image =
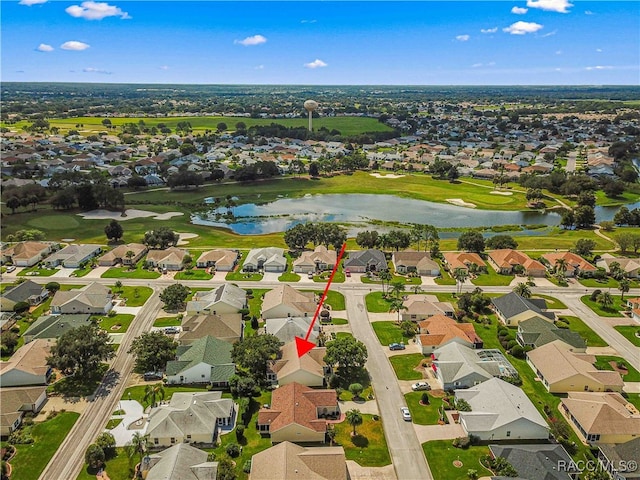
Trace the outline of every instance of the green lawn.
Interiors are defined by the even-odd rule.
[[[110,316],[100,317],[99,326],[103,329],[110,333],[125,333],[128,329],[131,323],[134,318],[134,315],[128,314],[118,314],[114,316]],[[118,328],[111,328],[117,325],[121,326]]]
[[[624,393],[624,397],[638,409],[640,410],[640,394],[630,394]]]
[[[414,370],[414,368],[418,367],[425,358],[423,354],[415,353],[417,354],[396,355],[388,358],[399,380],[420,380],[424,377],[420,373]]]
[[[128,266],[124,267],[112,267],[102,274],[101,278],[130,279],[157,279],[162,275],[156,270],[149,270],[142,268],[145,260],[140,260],[134,269],[130,269]]]
[[[34,443],[30,445],[16,445],[17,452],[15,456],[11,461],[13,472],[11,476],[11,480],[33,480],[38,478],[80,415],[74,412],[60,412],[53,419],[38,423],[34,423],[33,427],[23,427],[26,428],[31,428],[31,433],[34,439]]]
[[[382,345],[387,346],[391,343],[398,343],[402,342],[407,343],[409,337],[405,337],[399,326],[394,321],[377,321],[371,323],[373,329]]]
[[[284,273],[278,277],[278,281],[283,282],[297,282],[301,279],[300,275],[297,274],[292,272],[286,272]]]
[[[122,418],[119,418],[115,419],[111,419],[107,422],[106,429],[111,430],[118,426],[123,420]]]
[[[138,287],[124,286],[117,290],[120,297],[126,299],[126,306],[131,307],[139,307],[143,305],[153,293],[152,288],[148,287]],[[116,290],[113,286],[111,290]]]
[[[332,310],[336,310],[341,311],[346,309],[345,298],[343,294],[337,291],[329,290],[325,299],[324,304],[331,306]],[[323,293],[323,291],[315,290],[301,290],[307,293],[313,291],[319,295]]]
[[[213,278],[212,274],[207,273],[205,269],[197,269],[192,269],[178,272],[174,277],[177,280],[209,280]]]
[[[438,285],[456,285],[456,280],[451,277],[449,273],[441,267],[441,276],[435,278],[434,282]]]
[[[489,448],[486,446],[472,446],[467,449],[461,449],[453,447],[451,440],[440,440],[423,443],[422,447],[435,480],[468,480],[467,471],[471,469],[478,472],[479,477],[490,476],[491,472],[485,468],[480,463],[480,459],[489,453]],[[452,463],[457,460],[461,461],[463,465],[459,468],[455,467]]]
[[[391,464],[391,461],[383,430],[382,419],[374,420],[372,415],[366,414],[362,414],[363,424],[356,428],[356,436],[351,437],[353,428],[346,420],[335,425],[336,436],[335,439],[335,444],[343,446],[347,460],[352,460],[363,466],[374,467],[378,467]]]
[[[561,316],[562,319],[568,320],[570,330],[571,330],[581,335],[586,342],[588,346],[597,347],[604,347],[608,345],[602,338],[583,322],[580,318],[573,316]]]
[[[133,472],[129,467],[128,458],[125,452],[124,448],[116,448],[116,457],[113,458],[107,461],[104,469],[111,480],[130,480],[133,476]],[[96,480],[96,473],[94,470],[90,470],[88,464],[85,464],[81,472],[78,476],[76,480]],[[136,456],[133,461],[134,465],[139,462],[139,456]]]
[[[640,382],[640,374],[632,364],[624,359],[620,357],[614,356],[601,356],[596,356],[596,361],[595,366],[600,370],[614,370],[614,369],[609,362],[621,362],[625,364],[628,370],[624,376],[623,374],[623,380],[626,382]]]
[[[640,326],[615,326],[614,328],[633,344],[638,347],[640,347],[640,337],[636,336],[636,333],[640,334]]]
[[[327,283],[331,274],[331,271],[327,271],[315,276],[314,274],[313,281],[319,283]],[[344,273],[340,267],[336,272],[333,279],[332,283],[344,283],[346,278]]]
[[[179,320],[177,316],[172,316],[174,317],[164,317],[156,319],[156,320],[153,325],[155,327],[163,327],[180,326],[181,324],[181,320]]]
[[[375,313],[385,313],[389,312],[390,302],[383,298],[382,292],[373,292],[366,295],[365,299],[366,305],[368,312]]]
[[[440,414],[438,411],[442,404],[442,399],[433,397],[430,392],[418,391],[405,394],[406,403],[411,413],[413,423],[421,425],[436,425],[440,418]],[[428,393],[430,401],[429,405],[421,405],[420,401],[423,393]]]
[[[535,295],[532,295],[532,298],[541,298],[546,300],[548,310],[549,309],[566,309],[567,307],[564,303],[557,299],[557,298],[546,295],[536,293]]]
[[[36,266],[25,268],[18,273],[17,276],[38,276],[42,277],[43,276],[48,277],[54,274],[59,271],[59,269],[55,269],[39,268]],[[35,274],[33,275],[27,275],[29,274]]]
[[[620,312],[628,309],[626,301],[623,302],[620,295],[612,295],[614,302],[612,306],[605,309],[598,303],[591,300],[589,294],[581,297],[582,302],[586,305],[597,315],[605,317],[621,317],[622,315]]]
[[[514,275],[503,275],[496,272],[491,265],[487,265],[487,273],[479,275],[474,279],[470,280],[474,285],[481,286],[509,286],[515,277]]]
[[[78,277],[80,278],[85,276],[94,269],[90,266],[92,265],[88,265],[84,268],[80,268],[76,269],[72,272],[70,276],[73,277]]]
[[[270,290],[266,289],[253,289],[252,298],[248,298],[248,303],[250,312],[248,313],[252,316],[255,316],[259,318],[261,317],[262,299],[263,295]]]
[[[344,325],[348,324],[348,320],[343,318],[336,318],[332,317],[332,321],[331,324],[336,325]]]
[[[586,287],[598,288],[602,289],[607,288],[613,288],[617,289],[619,283],[614,279],[610,277],[607,277],[603,280],[599,280],[592,278],[580,278],[578,282]]]
[[[147,385],[139,385],[137,386],[130,387],[125,390],[121,398],[123,400],[137,400],[141,405],[146,405],[143,400],[145,391]],[[173,394],[177,392],[200,392],[207,391],[206,385],[201,387],[195,386],[169,386],[164,386],[165,396],[164,400],[170,400]],[[148,385],[153,385],[158,384],[149,382]]]
[[[398,282],[402,282],[406,285],[422,285],[421,277],[411,277],[393,274],[391,279],[389,283]],[[361,282],[367,284],[382,284],[382,280],[375,280],[366,276],[367,275],[361,275]]]

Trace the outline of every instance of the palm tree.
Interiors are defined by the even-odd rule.
[[[391,292],[396,298],[400,298],[400,294],[405,291],[406,287],[406,286],[403,280],[396,280],[391,283]]]
[[[555,263],[555,270],[557,274],[561,274],[563,277],[565,273],[567,268],[567,262],[566,260],[562,258],[558,258]]]
[[[603,309],[608,309],[613,305],[614,301],[614,300],[612,296],[609,292],[603,292],[598,295],[596,299],[598,303],[602,306]]]
[[[330,446],[332,446],[336,435],[336,432],[334,428],[329,424],[328,426],[327,424],[327,431],[326,433],[327,437],[330,441]]]
[[[384,296],[386,295],[385,288],[385,281],[388,282],[390,281],[392,277],[391,273],[387,270],[382,270],[378,275],[382,283],[383,295]]]
[[[391,301],[390,306],[390,312],[397,312],[398,316],[397,321],[399,324],[400,320],[400,312],[407,309],[404,305],[403,301],[400,299],[396,298]]]
[[[119,280],[117,280],[114,285],[114,290],[120,293],[122,292],[123,283]]]
[[[618,289],[622,292],[621,299],[623,302],[624,300],[624,294],[629,291],[630,287],[630,283],[628,279],[624,278],[622,278],[619,282],[619,284]]]
[[[513,288],[513,292],[524,298],[531,298],[531,294],[532,294],[530,287],[525,283],[520,282]]]
[[[461,292],[463,283],[464,283],[469,276],[469,274],[467,270],[463,268],[456,268],[453,272],[452,276],[454,280],[456,280],[457,287],[457,291],[458,295]]]
[[[412,287],[413,292],[416,294],[418,294],[422,292],[423,291],[420,285],[416,285]]]
[[[140,463],[141,465],[143,460],[144,456],[148,451],[150,444],[148,435],[143,435],[139,433],[141,432],[136,432],[133,436],[131,440],[131,444],[133,451],[138,453],[140,457]]]
[[[151,404],[154,408],[156,405],[156,401],[159,397],[163,401],[165,397],[165,391],[163,385],[160,383],[152,385],[147,385],[145,388],[145,393],[143,398],[143,402]]]
[[[356,436],[356,427],[363,424],[363,418],[360,411],[357,409],[353,409],[346,412],[346,419],[349,424],[353,426],[353,431],[352,436]]]
[[[133,265],[131,261],[131,260],[135,255],[133,251],[132,250],[128,250],[125,254],[125,256],[127,259],[129,264],[129,268],[132,269],[133,269]]]
[[[133,444],[130,441],[125,444],[124,449],[125,453],[127,457],[128,465],[130,474],[133,475],[135,466],[134,464],[137,451]]]

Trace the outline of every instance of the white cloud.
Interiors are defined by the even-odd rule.
[[[258,65],[253,68],[256,70],[262,70],[264,69],[264,65],[260,64],[262,65]]]
[[[593,15],[594,13],[593,11],[587,10],[583,13],[585,13],[585,15]]]
[[[300,24],[301,23],[303,24],[310,23],[315,23],[318,21],[314,19],[310,20],[301,20]]]
[[[158,68],[165,71],[170,69],[170,67],[166,65],[163,65]]]
[[[54,48],[50,45],[42,43],[35,49],[41,52],[50,52],[54,50]]]
[[[91,46],[87,44],[79,41],[67,41],[60,46],[60,48],[64,50],[81,51],[88,49]]]
[[[601,53],[603,50],[601,48],[597,48],[596,51],[596,52]]]
[[[514,6],[511,10],[511,13],[515,14],[520,15],[526,14],[528,11],[528,9],[523,7]]]
[[[533,33],[543,28],[543,25],[534,22],[530,22],[518,21],[509,26],[510,27],[503,28],[503,31],[509,33],[513,35],[523,35],[529,33]]]
[[[469,40],[470,39],[470,35],[465,34],[463,35],[459,35],[455,37],[457,41],[465,42]]]
[[[543,35],[540,36],[543,38],[544,38],[552,36],[556,34],[557,32],[557,30],[554,30],[554,31],[547,33]]]
[[[560,13],[568,13],[567,9],[573,6],[568,0],[527,0],[527,6],[531,8],[535,8],[540,9],[546,11],[552,11]]]
[[[47,2],[49,0],[20,0],[19,3],[21,5],[30,6],[39,4],[43,4]]]
[[[87,20],[100,20],[104,18],[114,16],[119,17],[122,19],[129,19],[131,18],[127,12],[123,12],[119,7],[113,6],[105,2],[95,2],[90,0],[84,2],[79,5],[73,5],[66,8],[65,11],[70,15],[77,18],[83,18]]]
[[[242,40],[234,40],[234,44],[239,44],[245,46],[253,46],[265,43],[267,42],[267,38],[263,36],[258,34],[258,35],[249,36]]]
[[[110,75],[113,73],[112,72],[101,69],[99,69],[91,67],[88,67],[83,69],[83,72],[88,73],[93,73]]]
[[[498,27],[493,27],[495,28],[484,29],[480,29],[481,33],[486,34],[495,33],[498,31]]]
[[[486,63],[476,63],[472,65],[472,68],[489,67],[495,66],[497,64],[493,61]]]
[[[613,66],[604,66],[599,65],[595,66],[589,66],[585,68],[585,69],[589,71],[598,70],[610,70],[614,68]]]
[[[562,50],[558,50],[554,53],[557,55],[562,55],[563,51],[562,53]]]
[[[304,67],[312,69],[324,67],[326,67],[329,65],[323,61],[319,59],[317,59],[312,62],[304,64]]]

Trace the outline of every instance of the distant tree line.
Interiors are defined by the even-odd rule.
[[[294,226],[285,232],[284,236],[284,240],[290,250],[297,251],[304,250],[309,243],[315,245],[333,246],[337,251],[346,240],[347,236],[344,228],[336,224],[330,223],[302,223]]]

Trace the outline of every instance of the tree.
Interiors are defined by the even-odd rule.
[[[257,384],[264,384],[266,380],[267,367],[270,361],[275,359],[280,350],[281,343],[279,339],[271,334],[265,334],[263,335],[255,335],[247,337],[242,341],[234,344],[232,351],[232,359],[238,366],[248,372]]]
[[[456,166],[451,166],[447,174],[447,177],[450,183],[454,183],[458,179],[460,175]]]
[[[171,174],[167,179],[167,185],[172,189],[180,188],[180,187],[184,188],[199,187],[203,182],[203,177],[199,173],[187,170],[181,171]]]
[[[20,301],[16,303],[15,303],[13,307],[13,311],[18,314],[22,314],[28,310],[30,306],[28,302],[26,301]]]
[[[171,230],[167,227],[161,227],[145,233],[143,243],[148,246],[163,249],[167,248],[169,246],[175,246],[179,240],[179,234]]]
[[[404,336],[409,337],[413,337],[416,333],[417,326],[416,325],[413,321],[409,320],[405,320],[400,323],[400,327],[402,331]]]
[[[312,224],[306,223],[301,223],[292,227],[284,233],[284,240],[290,250],[297,251],[304,250],[306,246],[311,240],[313,236],[313,228]]]
[[[104,229],[107,239],[111,242],[116,242],[120,240],[123,236],[123,229],[118,220],[112,219],[110,223],[106,225]]]
[[[159,384],[147,385],[145,387],[145,393],[143,398],[143,402],[148,404],[155,408],[156,405],[156,401],[159,397],[159,399],[164,400],[165,396],[165,391],[163,386],[160,382]]]
[[[50,295],[54,295],[60,288],[60,283],[56,282],[51,281],[53,282],[49,282],[45,285],[45,289],[49,292]]]
[[[620,249],[623,254],[632,246],[633,242],[633,238],[632,234],[626,233],[621,233],[613,237]]]
[[[190,292],[190,289],[182,284],[177,283],[171,285],[163,290],[159,296],[160,300],[164,302],[166,310],[177,310],[181,308],[185,303],[186,299]]]
[[[146,332],[134,339],[128,352],[129,354],[133,354],[135,358],[134,370],[139,373],[163,371],[168,361],[175,359],[176,350],[178,346],[176,342],[161,331],[157,330],[152,332]]]
[[[326,353],[324,360],[327,364],[333,366],[338,364],[338,373],[345,378],[350,378],[351,375],[359,371],[363,368],[368,356],[366,346],[360,341],[351,336],[339,337],[334,340],[327,342],[326,347]]]
[[[12,214],[15,214],[15,210],[20,207],[20,200],[19,198],[14,196],[14,197],[9,198],[6,202],[6,206],[12,210]]]
[[[486,248],[491,249],[517,249],[518,244],[516,240],[512,236],[508,235],[496,235],[486,240]]]
[[[624,294],[628,292],[630,288],[630,283],[628,279],[624,278],[623,278],[619,281],[619,285],[618,288],[621,292],[621,301],[624,302]]]
[[[0,343],[1,347],[2,355],[9,355],[13,353],[15,349],[19,342],[19,338],[18,335],[10,330],[3,332],[0,336]]]
[[[309,165],[309,175],[312,177],[318,177],[320,173],[319,171],[318,162],[311,162]]]
[[[484,251],[485,247],[485,242],[484,238],[480,232],[474,230],[470,230],[461,234],[459,238],[458,237],[457,248],[459,250],[463,250],[471,252],[480,253]]]
[[[363,385],[359,383],[353,383],[349,385],[349,390],[353,396],[354,399],[359,398],[364,389]]]
[[[347,421],[353,428],[352,436],[356,436],[356,427],[363,424],[363,417],[358,409],[352,409],[347,411],[345,415]]]
[[[630,210],[625,206],[621,206],[614,216],[613,221],[616,225],[629,225],[632,221],[632,216]]]
[[[382,286],[382,290],[383,296],[386,295],[385,288],[385,282],[389,283],[392,278],[393,278],[391,273],[387,270],[382,270],[382,271],[378,273],[378,277],[380,278]]]
[[[556,274],[560,275],[560,276],[564,277],[567,269],[567,261],[563,258],[558,258],[555,263],[554,269],[555,269]]]
[[[248,376],[233,375],[229,380],[229,385],[231,393],[235,397],[251,397],[256,391],[258,387],[255,380],[252,377]]]
[[[608,309],[614,304],[614,300],[612,296],[609,292],[603,292],[598,295],[596,299],[597,303],[601,305],[603,309],[607,310]]]
[[[376,230],[371,231],[365,230],[367,231],[362,231],[357,233],[356,240],[356,244],[362,248],[368,249],[372,249],[377,247],[379,240],[379,234]]]
[[[139,175],[135,175],[127,179],[127,186],[134,189],[135,190],[137,190],[142,187],[146,187],[147,186],[147,182],[145,178]]]
[[[387,235],[388,245],[398,251],[406,248],[410,245],[411,241],[411,237],[409,233],[405,231],[401,230],[391,230]]]
[[[148,435],[143,435],[139,432],[135,432],[131,440],[131,444],[133,451],[139,454],[140,463],[141,465],[144,455],[149,451],[150,443]]]
[[[452,278],[456,281],[457,291],[458,294],[462,291],[462,286],[466,280],[469,276],[468,270],[460,267],[455,269],[452,273]]]
[[[127,250],[127,252],[125,254],[125,258],[127,259],[127,263],[129,263],[131,269],[135,268],[135,266],[132,262],[132,258],[136,255],[135,254],[132,250]]]
[[[103,450],[99,445],[95,444],[90,444],[85,453],[85,460],[88,465],[93,469],[98,469],[104,465],[105,461],[105,454]]]
[[[117,280],[114,284],[114,291],[119,292],[117,293],[122,293],[123,283],[119,280]]]
[[[183,156],[185,156],[193,154],[197,151],[197,149],[193,143],[188,143],[186,142],[181,144],[179,148],[180,152]]]
[[[584,257],[589,256],[593,253],[592,252],[596,245],[595,241],[591,239],[578,239],[574,247],[574,252],[579,255]]]
[[[595,211],[593,207],[586,205],[580,206],[575,210],[575,219],[577,227],[582,228],[587,228],[595,223]]]
[[[513,289],[514,292],[520,296],[524,298],[531,298],[531,291],[529,286],[525,283],[519,282]]]
[[[397,298],[393,298],[390,303],[389,310],[391,312],[397,312],[397,322],[400,323],[400,312],[407,309],[408,308],[404,306],[404,301],[403,303],[402,299]]]
[[[406,290],[406,285],[403,280],[396,280],[390,283],[390,290],[391,292],[396,298],[400,298],[402,293]]]
[[[102,362],[111,359],[115,354],[112,348],[110,336],[106,331],[98,328],[96,324],[84,325],[68,330],[59,337],[56,344],[51,347],[50,354],[47,360],[50,365],[66,373],[74,374],[79,377],[94,378],[99,369]]]
[[[237,477],[234,464],[232,460],[226,455],[217,459],[218,466],[217,471],[216,480],[236,480]]]
[[[103,451],[105,456],[105,460],[108,460],[116,456],[116,441],[113,435],[109,432],[102,432],[97,438],[95,444],[99,446]]]
[[[595,207],[596,203],[596,199],[595,195],[592,191],[586,190],[579,193],[577,199],[577,206],[586,206]]]

